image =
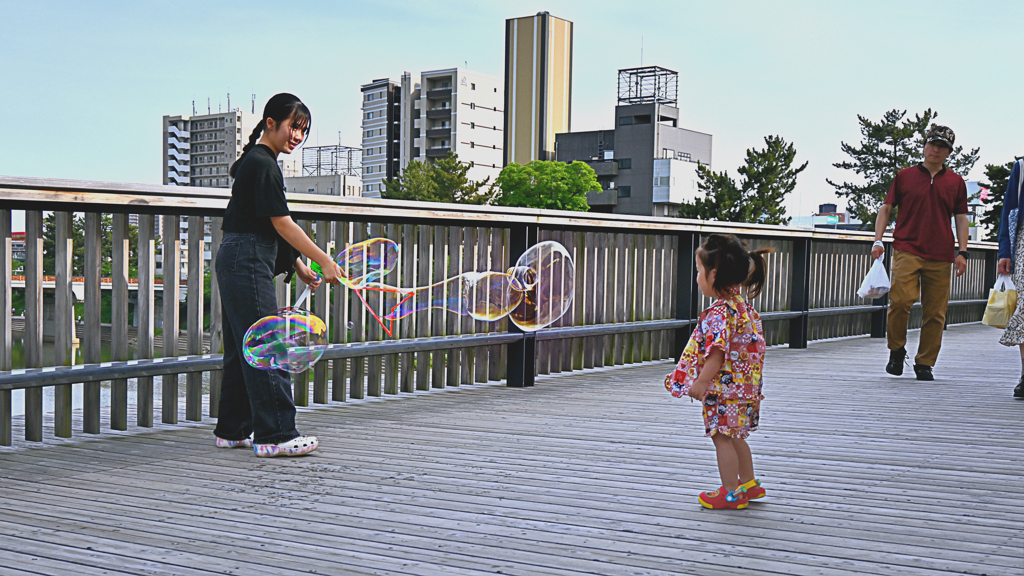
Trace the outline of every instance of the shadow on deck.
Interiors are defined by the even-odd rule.
[[[696,502],[696,493],[718,485],[713,448],[703,433],[698,405],[670,398],[661,383],[669,362],[543,377],[532,390],[482,384],[427,394],[300,409],[300,430],[320,436],[323,448],[303,459],[258,460],[247,450],[218,450],[212,446],[211,423],[170,426],[0,449],[0,565],[4,574],[467,574],[870,574],[899,575],[976,574],[1019,576],[1024,570],[1024,513],[1018,503],[1024,472],[1024,402],[1010,398],[1020,367],[1017,351],[997,345],[1000,331],[978,325],[950,327],[933,384],[889,377],[883,372],[885,341],[865,338],[813,343],[807,350],[769,350],[761,431],[752,436],[755,464],[769,497],[740,512],[706,512]]]

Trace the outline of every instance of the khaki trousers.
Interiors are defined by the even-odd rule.
[[[894,251],[887,326],[888,349],[896,350],[906,345],[909,315],[912,305],[920,298],[922,306],[922,324],[919,347],[915,362],[923,365],[934,366],[940,351],[951,284],[951,263],[926,259],[906,251]]]

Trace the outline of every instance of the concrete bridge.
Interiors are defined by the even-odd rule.
[[[768,351],[762,425],[751,441],[756,467],[769,496],[741,511],[707,511],[696,503],[696,493],[718,485],[713,446],[703,435],[698,406],[669,397],[660,382],[672,364],[665,361],[539,377],[534,389],[478,384],[409,395],[336,402],[299,410],[300,430],[320,436],[322,448],[303,459],[266,461],[245,450],[218,450],[212,446],[212,422],[137,428],[91,437],[16,443],[0,451],[0,572],[6,575],[55,574],[290,575],[294,574],[551,575],[783,574],[929,576],[961,574],[1019,576],[1024,568],[1024,510],[1015,502],[1024,482],[1024,402],[1010,397],[1021,367],[1016,351],[997,344],[1000,331],[975,324],[949,327],[933,384],[884,374],[885,341],[866,337],[816,342],[803,351],[776,346]]]

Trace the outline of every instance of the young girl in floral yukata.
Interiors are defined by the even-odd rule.
[[[715,299],[714,303],[701,313],[696,327],[682,354],[675,371],[666,377],[665,386],[676,397],[688,396],[702,401],[706,435],[711,437],[715,445],[722,487],[699,494],[698,503],[709,509],[746,509],[750,500],[764,498],[765,492],[754,475],[751,451],[745,440],[758,426],[765,344],[760,316],[748,302],[760,293],[766,279],[766,263],[763,255],[772,249],[747,250],[747,245],[732,235],[711,234],[696,252],[697,282],[704,295]]]

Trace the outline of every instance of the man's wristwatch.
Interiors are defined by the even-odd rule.
[[[960,250],[962,251],[958,251],[957,255],[959,256],[963,256],[966,260],[968,257],[968,251]]]

